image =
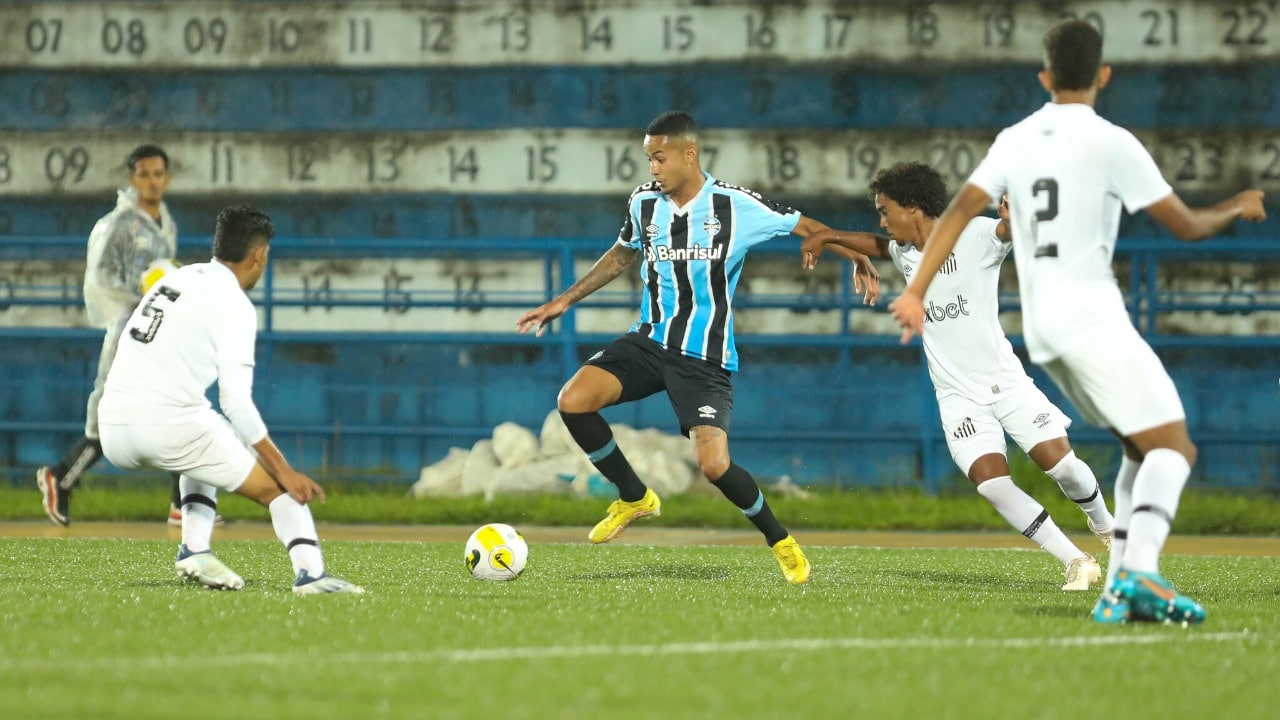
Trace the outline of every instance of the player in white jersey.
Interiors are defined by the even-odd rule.
[[[1102,576],[1097,560],[1077,547],[1058,527],[1043,506],[1014,483],[1006,456],[1005,432],[1084,510],[1089,528],[1107,545],[1114,526],[1093,472],[1073,452],[1066,433],[1071,421],[1043,395],[1023,369],[997,319],[999,270],[1009,250],[1008,222],[1002,210],[1002,219],[984,217],[971,219],[926,296],[924,348],[941,415],[947,445],[956,464],[1009,524],[1061,561],[1067,579],[1062,590],[1086,590]],[[869,233],[825,232],[804,240],[801,249],[806,269],[812,269],[825,246],[831,245],[892,261],[909,282],[917,271],[925,242],[947,201],[945,182],[933,167],[917,161],[881,169],[869,185],[885,236]]]
[[[175,563],[178,574],[212,588],[240,590],[243,580],[213,556],[210,546],[217,489],[238,493],[268,508],[276,534],[286,547],[295,572],[294,593],[361,593],[364,589],[326,574],[312,515],[307,504],[314,496],[324,502],[324,492],[310,477],[292,468],[270,437],[251,398],[258,313],[246,293],[255,286],[267,265],[273,226],[266,215],[252,208],[238,205],[221,210],[216,222],[212,261],[175,269],[154,285],[130,317],[109,372],[99,412],[102,448],[109,461],[125,469],[150,467],[182,474],[182,540]],[[214,410],[204,393],[216,381],[224,417]]]
[[[1132,212],[1143,209],[1182,241],[1209,237],[1238,219],[1264,220],[1263,192],[1249,189],[1211,207],[1189,209],[1162,177],[1152,157],[1131,133],[1099,117],[1094,110],[1098,91],[1108,83],[1112,69],[1101,63],[1102,37],[1089,23],[1068,20],[1054,26],[1044,35],[1045,65],[1039,76],[1052,101],[1027,118],[1001,132],[984,159],[933,228],[916,277],[890,308],[904,330],[904,340],[923,331],[925,296],[970,219],[1003,195],[1008,194],[1026,342],[1032,361],[1042,364],[1087,420],[1114,431],[1125,450],[1115,490],[1116,532],[1103,593],[1094,609],[1093,619],[1105,623],[1145,620],[1193,623],[1205,620],[1201,605],[1176,591],[1159,573],[1158,560],[1196,456],[1177,389],[1157,356],[1132,325],[1111,266],[1121,205]]]
[[[163,199],[170,181],[168,156],[159,146],[144,144],[134,149],[126,159],[130,186],[119,191],[115,208],[96,223],[89,236],[84,284],[84,300],[89,321],[93,326],[105,329],[94,386],[87,401],[84,437],[73,446],[58,464],[38,468],[35,477],[42,493],[44,511],[53,522],[65,526],[70,524],[70,498],[83,473],[101,458],[97,413],[107,373],[118,344],[123,325],[153,278],[171,266],[176,250],[177,227]],[[178,478],[174,476],[170,519],[177,512]]]

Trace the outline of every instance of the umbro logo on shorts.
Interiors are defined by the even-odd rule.
[[[1051,416],[1047,413],[1040,413],[1031,421],[1039,428],[1044,428],[1049,423]]]
[[[714,419],[716,416],[717,410],[709,405],[705,405],[697,409],[703,419],[704,418]]]

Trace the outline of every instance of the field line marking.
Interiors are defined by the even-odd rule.
[[[874,650],[1014,649],[1063,648],[1162,644],[1180,642],[1225,642],[1275,640],[1272,636],[1249,631],[1208,633],[1186,633],[1171,629],[1151,634],[1004,638],[940,638],[936,637],[894,638],[822,638],[674,643],[635,645],[578,645],[396,651],[323,653],[327,661],[342,664],[396,664],[471,663],[610,656],[706,655],[800,650],[805,651],[843,649]],[[296,652],[242,653],[229,655],[86,658],[0,658],[0,673],[57,670],[113,670],[127,672],[132,670],[253,665],[271,665],[294,660],[299,654],[324,652],[316,648],[300,649]]]

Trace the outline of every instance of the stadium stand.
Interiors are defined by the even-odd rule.
[[[744,2],[736,0],[572,3],[224,2],[10,3],[0,8],[0,25],[11,41],[0,49],[0,92],[13,99],[0,110],[0,467],[22,479],[78,430],[101,336],[85,327],[79,292],[85,235],[110,205],[128,148],[144,140],[163,144],[175,161],[169,202],[181,229],[182,260],[203,258],[217,208],[233,200],[253,201],[276,218],[279,238],[271,276],[256,296],[263,308],[258,399],[265,417],[303,466],[406,480],[455,445],[466,446],[505,420],[537,427],[577,362],[631,323],[635,284],[618,281],[540,341],[514,335],[514,317],[568,284],[614,239],[628,190],[647,179],[638,133],[652,116],[673,106],[691,111],[706,130],[712,172],[791,204],[832,225],[870,230],[877,223],[864,189],[874,170],[897,160],[926,159],[958,187],[999,129],[1044,102],[1034,77],[1042,28],[1067,12],[1102,24],[1117,74],[1098,111],[1138,132],[1183,195],[1210,200],[1249,184],[1280,191],[1279,17],[1257,3],[1109,2],[1014,3]],[[901,348],[883,311],[861,308],[846,270],[831,262],[811,277],[800,272],[794,246],[778,241],[752,259],[739,293],[742,355],[733,449],[762,475],[841,485],[939,488],[951,471],[918,347]],[[1139,218],[1125,219],[1117,269],[1139,326],[1159,349],[1179,385],[1202,453],[1199,478],[1234,487],[1280,487],[1280,409],[1275,358],[1280,339],[1280,220],[1274,218],[1201,245],[1181,245]],[[654,398],[611,416],[632,425],[670,427],[664,400]],[[1012,264],[1006,270],[1007,328],[1018,329]],[[1102,433],[1076,427],[1076,444],[1111,446]],[[901,287],[886,266],[886,295]]]

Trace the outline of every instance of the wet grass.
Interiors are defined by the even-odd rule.
[[[368,588],[362,597],[298,597],[289,592],[290,568],[282,547],[270,541],[219,542],[218,555],[248,581],[241,593],[204,591],[173,578],[173,542],[63,539],[0,541],[0,715],[16,718],[216,718],[246,717],[351,718],[811,718],[832,717],[1061,718],[1106,717],[1137,702],[1144,716],[1270,718],[1280,697],[1274,678],[1280,671],[1280,558],[1168,557],[1163,568],[1181,589],[1206,604],[1211,618],[1203,627],[1096,626],[1087,619],[1095,594],[1060,592],[1060,567],[1044,553],[1027,551],[810,548],[815,577],[805,588],[786,585],[766,548],[534,545],[525,576],[511,583],[478,583],[463,569],[460,543],[326,543],[329,570]]]

